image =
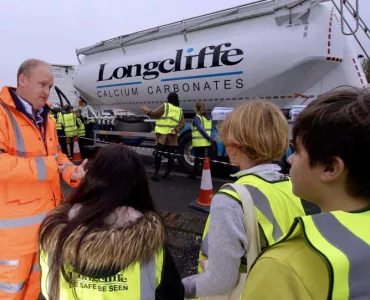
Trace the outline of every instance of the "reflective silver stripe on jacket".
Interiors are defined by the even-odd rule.
[[[20,263],[20,261],[18,260],[0,260],[0,265],[11,266],[18,266]]]
[[[43,213],[41,214],[28,217],[27,217],[12,219],[0,220],[0,229],[8,229],[29,226],[40,224],[44,219],[46,217],[47,213]]]
[[[146,300],[155,299],[156,283],[156,264],[155,255],[147,264],[141,263],[140,268],[140,299],[142,300]]]
[[[312,217],[313,221],[321,235],[331,244],[345,254],[350,264],[349,271],[349,299],[370,299],[370,289],[369,285],[370,281],[370,269],[369,265],[370,259],[370,245],[365,242],[353,233],[341,223],[338,220],[332,213],[326,213],[328,214],[313,215]]]
[[[0,281],[0,291],[11,293],[17,293],[21,291],[22,290],[25,283],[24,282],[20,283],[15,283],[9,284],[11,283],[5,283]]]
[[[36,157],[33,159],[35,159],[37,171],[37,180],[39,181],[43,181],[46,179],[47,175],[47,169],[45,161],[43,157]]]
[[[31,272],[37,272],[41,270],[41,268],[39,264],[37,264],[33,266],[31,270]]]
[[[12,124],[15,139],[16,143],[16,150],[17,156],[24,157],[26,157],[26,150],[24,140],[19,127],[13,115],[8,108],[3,102],[0,102],[0,103],[4,108],[4,109],[8,116]]]
[[[251,195],[253,200],[254,204],[260,211],[269,221],[273,226],[273,232],[272,232],[274,240],[277,241],[283,234],[282,230],[275,217],[272,210],[271,205],[267,197],[257,188],[251,185],[243,185],[247,188]],[[220,190],[229,190],[234,192],[236,191],[229,186],[225,186]]]

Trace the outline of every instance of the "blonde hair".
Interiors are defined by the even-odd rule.
[[[247,155],[249,159],[259,163],[262,163],[281,159],[287,151],[289,140],[289,131],[288,122],[279,108],[272,103],[259,101],[254,101],[243,105],[235,109],[226,119],[221,125],[220,132],[221,139],[225,145],[231,145],[236,147],[242,152]]]
[[[201,107],[206,105],[205,104],[205,103],[201,101],[198,101],[196,104],[195,108],[195,112],[198,113],[199,113]]]

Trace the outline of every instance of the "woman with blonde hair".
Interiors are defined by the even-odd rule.
[[[245,104],[234,110],[221,125],[220,136],[226,148],[231,163],[239,167],[240,171],[233,176],[237,178],[236,183],[244,186],[252,198],[258,223],[259,232],[260,248],[263,249],[277,241],[288,229],[295,217],[305,215],[300,199],[293,195],[290,178],[280,173],[280,167],[272,162],[281,159],[287,151],[289,136],[289,130],[287,121],[280,109],[271,103],[255,101]],[[199,274],[183,279],[185,290],[185,298],[212,296],[229,295],[238,283],[240,272],[246,272],[247,263],[245,257],[246,249],[251,247],[250,243],[254,241],[253,237],[247,236],[241,196],[230,186],[224,186],[213,198],[211,205],[210,214],[205,227],[200,254]]]
[[[187,177],[190,179],[196,179],[199,167],[201,163],[201,159],[207,156],[210,147],[212,142],[212,117],[209,115],[207,115],[206,108],[204,102],[199,101],[196,104],[195,112],[196,114],[193,120],[192,125],[192,143],[194,158],[194,163],[192,173]]]

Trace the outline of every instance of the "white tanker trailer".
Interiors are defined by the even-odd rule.
[[[154,138],[153,121],[140,114],[140,105],[146,105],[152,109],[164,102],[168,93],[177,92],[180,98],[180,104],[186,118],[193,118],[195,103],[200,100],[206,103],[207,109],[222,108],[233,108],[245,102],[260,99],[271,101],[277,105],[288,115],[293,106],[306,104],[322,94],[340,86],[366,87],[367,82],[356,55],[353,51],[349,38],[342,34],[341,25],[341,15],[335,8],[325,1],[311,0],[268,0],[253,3],[114,38],[76,51],[80,63],[77,67],[73,83],[77,90],[95,112],[113,111],[114,126],[110,126],[110,131],[95,131],[96,146],[104,145],[98,142],[99,135],[106,134],[125,137],[126,144],[133,141],[140,146],[152,146]],[[179,136],[180,153],[185,155],[179,161],[187,171],[190,167],[191,159],[188,154],[191,144],[190,126],[186,126]],[[221,142],[214,142],[212,156],[225,157],[225,151]]]

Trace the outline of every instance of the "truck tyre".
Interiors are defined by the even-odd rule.
[[[184,172],[190,174],[192,171],[194,163],[194,161],[190,154],[191,152],[192,140],[192,136],[191,131],[189,131],[184,134],[179,140],[178,151],[180,156],[179,156],[178,160],[183,171]]]

